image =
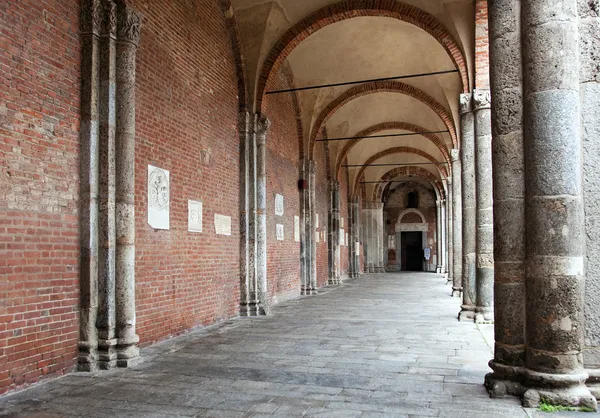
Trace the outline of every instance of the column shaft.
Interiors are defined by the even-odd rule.
[[[99,119],[98,103],[99,85],[99,59],[98,36],[100,28],[97,22],[101,19],[97,15],[101,11],[99,0],[83,0],[82,5],[81,23],[82,41],[81,92],[81,122],[80,137],[81,143],[80,156],[80,246],[81,250],[80,263],[80,336],[78,346],[78,370],[83,371],[94,371],[97,367],[97,347],[98,343],[96,326],[98,303],[98,200],[99,150],[98,141]]]
[[[491,98],[489,90],[475,90],[473,95],[475,122],[476,203],[476,322],[480,323],[493,321],[493,303],[494,269],[493,253],[494,249],[493,238],[493,201],[492,178],[492,158],[491,147],[492,143],[491,126]]]
[[[596,409],[596,401],[584,385],[587,375],[583,370],[582,351],[584,323],[583,312],[585,285],[585,229],[582,196],[582,147],[580,126],[581,122],[579,84],[579,54],[577,0],[522,0],[523,56],[524,82],[524,136],[526,184],[526,264],[526,385],[531,388],[524,395],[524,406],[537,406],[541,398],[553,404],[584,405]]]
[[[99,207],[98,230],[100,244],[98,251],[98,291],[99,305],[97,323],[99,343],[99,368],[108,369],[115,367],[117,355],[115,348],[117,342],[115,332],[115,243],[116,239],[115,218],[115,140],[116,118],[115,110],[116,84],[116,25],[116,5],[111,1],[103,1],[103,22],[99,45],[99,76],[100,80],[99,99]]]
[[[436,261],[437,259],[436,273],[442,273],[442,252],[441,221],[441,200],[437,200],[436,203]]]
[[[523,393],[522,381],[525,358],[524,333],[525,309],[525,271],[524,267],[525,253],[525,179],[523,142],[522,57],[520,23],[520,0],[495,0],[489,2],[490,60],[492,95],[492,136],[493,200],[494,234],[494,315],[495,339],[494,359],[489,363],[494,372],[486,376],[486,386],[492,397],[501,397],[507,394],[519,395]]]
[[[461,118],[461,152],[462,180],[462,251],[463,255],[462,272],[463,301],[459,315],[459,320],[473,320],[475,308],[474,304],[476,287],[475,283],[476,273],[476,215],[475,211],[476,201],[475,161],[474,119],[472,111],[472,94],[463,94],[460,96]]]
[[[139,352],[137,345],[139,338],[136,332],[135,286],[135,135],[136,131],[135,118],[135,98],[136,54],[140,33],[140,17],[133,9],[123,3],[119,3],[117,10],[116,83],[116,134],[115,139],[116,159],[116,223],[115,284],[117,351],[117,366],[126,367],[138,358]]]
[[[453,297],[462,297],[462,207],[462,186],[461,188],[462,169],[460,159],[460,151],[457,149],[452,149],[452,169],[453,182],[452,180],[453,194],[452,204],[453,210],[453,234],[452,238],[453,244],[453,289],[452,293]]]
[[[270,125],[269,120],[261,116],[257,116],[257,123],[255,132],[256,138],[256,149],[257,181],[256,185],[257,203],[256,240],[257,244],[256,255],[256,277],[258,293],[258,300],[260,304],[259,314],[268,314],[270,309],[269,305],[268,296],[267,267],[267,222],[266,218],[267,204],[266,179],[266,161],[267,157],[266,142],[267,131]]]
[[[446,240],[447,244],[447,277],[448,283],[453,283],[453,214],[453,181],[451,177],[448,177],[447,181],[448,189],[448,198],[446,202],[447,226]]]
[[[315,163],[311,160],[309,163],[309,173],[310,195],[310,263],[309,261],[310,269],[310,274],[309,285],[311,294],[316,294],[317,290],[317,269],[316,236],[315,237],[316,229],[316,178]]]

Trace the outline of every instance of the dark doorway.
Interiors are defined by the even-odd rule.
[[[402,260],[401,271],[423,271],[423,255],[422,232],[419,231],[415,232],[401,232],[401,250]]]

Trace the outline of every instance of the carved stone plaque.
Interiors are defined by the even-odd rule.
[[[344,228],[344,218],[342,217],[340,217],[340,227],[343,228]]]
[[[348,234],[346,231],[345,238],[345,244],[347,247],[349,243],[348,238]]]
[[[231,235],[231,217],[217,214],[215,214],[214,217],[215,231],[217,235]]]
[[[202,202],[196,201],[188,200],[188,232],[202,232],[202,219],[203,213]]]
[[[299,216],[294,216],[294,238],[295,242],[300,242],[300,220]]]
[[[320,241],[320,232],[317,231],[315,235],[315,239],[316,243],[319,243]]]
[[[169,171],[150,165],[148,167],[148,223],[152,228],[168,230],[170,226],[169,224],[170,210],[170,184]]]
[[[314,215],[316,216],[316,223],[315,227],[318,228],[319,228],[319,214]]]
[[[275,199],[275,215],[278,216],[283,216],[284,214],[284,198],[282,195],[276,194]]]
[[[344,229],[340,229],[339,232],[339,243],[342,247],[345,243],[345,233]]]
[[[276,224],[276,237],[278,241],[283,241],[284,239],[284,225],[282,224]]]

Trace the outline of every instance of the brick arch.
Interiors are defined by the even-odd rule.
[[[417,209],[413,208],[409,208],[404,210],[404,211],[400,213],[397,219],[397,224],[401,223],[402,220],[405,215],[411,214],[415,214],[419,217],[421,222],[419,223],[426,223],[426,221],[425,217],[422,212]]]
[[[438,162],[431,155],[419,149],[414,148],[410,147],[394,147],[382,151],[370,157],[364,164],[360,169],[355,181],[354,190],[356,191],[359,183],[359,179],[363,177],[367,166],[372,163],[379,159],[383,158],[387,156],[397,154],[406,153],[418,155],[424,158],[433,163]],[[446,178],[449,174],[446,168],[441,168],[441,172]]]
[[[359,133],[355,136],[360,137],[372,135],[387,130],[404,130],[412,132],[424,132],[428,130],[418,125],[403,122],[387,122],[367,128]],[[444,142],[435,134],[420,134],[437,146],[444,157],[449,166],[451,167],[451,158]],[[358,138],[348,142],[342,150],[336,162],[336,179],[341,167],[342,163],[354,146],[365,139]]]
[[[241,113],[246,111],[251,108],[250,103],[248,103],[249,96],[245,78],[246,70],[242,52],[241,39],[237,23],[235,17],[231,11],[232,9],[231,0],[222,0],[220,3],[221,9],[225,17],[226,25],[234,57],[237,78],[238,92],[238,106]]]
[[[443,187],[436,177],[428,171],[420,167],[410,166],[403,167],[397,167],[387,172],[381,176],[380,181],[387,182],[391,182],[395,178],[402,176],[408,176],[410,175],[422,178],[430,183],[436,191],[437,198],[441,199],[444,195]],[[384,188],[390,183],[379,183],[374,188],[372,196],[374,201],[381,201]]]
[[[385,81],[383,82],[372,82],[359,85],[348,90],[334,100],[322,110],[315,122],[310,135],[309,142],[309,154],[312,155],[315,142],[320,130],[333,115],[342,107],[348,103],[361,97],[373,94],[391,92],[406,95],[419,101],[431,108],[438,116],[442,121],[451,135],[453,147],[458,149],[458,141],[453,119],[451,114],[436,100],[420,89],[398,81]]]
[[[319,30],[332,24],[357,17],[385,17],[397,19],[413,25],[423,30],[432,36],[446,51],[460,73],[463,93],[467,93],[469,89],[469,78],[465,55],[460,45],[442,24],[432,15],[411,5],[395,1],[385,0],[346,0],[325,7],[307,16],[286,31],[280,39],[272,48],[265,60],[258,79],[256,101],[256,108],[261,110],[266,83],[271,73],[279,67],[300,43]]]

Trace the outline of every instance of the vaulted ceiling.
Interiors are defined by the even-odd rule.
[[[424,181],[440,183],[449,173],[449,155],[451,149],[458,146],[459,94],[472,88],[475,28],[473,0],[349,0],[343,1],[321,0],[232,0],[233,12],[238,25],[244,54],[248,90],[253,111],[260,111],[268,78],[284,67],[292,76],[296,88],[449,71],[442,74],[338,86],[297,92],[306,151],[312,150],[316,140],[322,138],[326,132],[328,138],[392,135],[387,137],[328,142],[333,177],[338,176],[341,165],[349,165],[351,190],[355,191],[359,181],[371,182],[407,178],[405,172],[398,172],[398,178],[389,178],[392,166],[361,166],[365,164],[409,164],[422,173],[430,173]],[[366,196],[371,196],[378,185],[369,182]]]

